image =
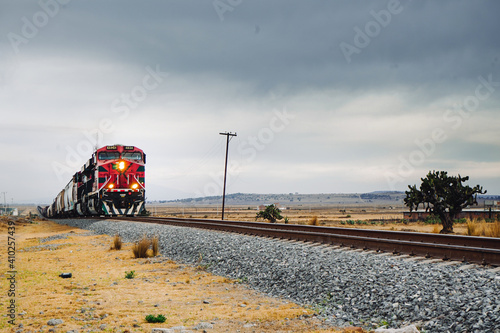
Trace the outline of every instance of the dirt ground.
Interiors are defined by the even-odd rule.
[[[9,262],[7,245],[9,234],[7,219],[3,218],[0,222],[1,293],[0,298],[0,332],[16,332],[23,328],[22,332],[66,332],[72,330],[79,332],[101,331],[110,332],[149,332],[156,327],[170,328],[183,325],[190,330],[201,324],[207,332],[363,332],[358,328],[336,330],[326,327],[314,316],[314,311],[285,300],[269,297],[251,290],[238,282],[210,274],[203,269],[182,265],[162,257],[143,259],[133,259],[131,244],[125,244],[121,250],[111,250],[112,237],[90,235],[87,231],[60,225],[49,221],[18,219],[15,225],[15,261]],[[9,324],[8,305],[15,299],[16,311],[15,326]],[[166,317],[166,322],[153,324],[145,322],[145,317],[150,314],[156,316],[161,314]],[[65,234],[67,238],[41,242],[45,237]],[[50,319],[62,319],[63,323],[56,326],[47,325]],[[14,287],[8,279],[13,268],[16,272]],[[60,273],[72,273],[72,278],[60,278]],[[124,277],[132,270],[135,276],[131,280]],[[16,292],[15,298],[9,295],[8,290]]]

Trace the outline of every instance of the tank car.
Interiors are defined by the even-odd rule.
[[[146,156],[142,150],[134,146],[110,145],[96,150],[91,157],[79,171],[75,173],[70,181],[56,197],[51,205],[44,207],[38,207],[40,214],[49,218],[80,216],[91,216],[95,215],[116,216],[121,215],[132,216],[141,214],[145,209],[145,170]]]

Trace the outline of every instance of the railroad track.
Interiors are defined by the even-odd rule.
[[[460,261],[485,265],[500,266],[500,238],[480,237],[409,232],[346,228],[300,225],[220,220],[147,217],[118,218],[122,220],[209,229],[230,232],[234,232],[251,235],[329,244],[356,249],[372,250],[380,252],[391,252],[395,254],[406,254],[438,259]]]

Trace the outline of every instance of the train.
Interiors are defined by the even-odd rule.
[[[85,216],[134,216],[143,214],[145,210],[145,174],[146,154],[140,149],[134,146],[116,145],[108,145],[95,150],[92,156],[82,167],[80,171],[76,172],[68,183],[58,194],[51,205],[43,207],[37,207],[40,214],[47,218],[61,218]]]

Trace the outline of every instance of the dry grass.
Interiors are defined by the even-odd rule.
[[[467,220],[467,235],[472,236],[472,235],[476,235],[477,230],[478,226],[477,221]]]
[[[133,252],[135,258],[148,258],[148,251],[150,244],[150,240],[144,235],[142,239],[140,241],[136,242],[132,248],[132,252]]]
[[[492,223],[492,225],[490,227],[490,233],[489,237],[495,237],[500,238],[500,221],[499,221]]]
[[[155,235],[151,240],[152,253],[153,257],[157,256],[159,253],[159,239],[157,235]]]
[[[432,233],[439,233],[440,231],[441,225],[439,224],[434,224],[433,226]]]
[[[318,217],[315,215],[311,217],[308,222],[308,225],[315,225],[315,226],[319,225]]]
[[[483,220],[479,220],[475,219],[471,220],[467,219],[467,235],[472,236],[478,236],[493,237],[500,238],[500,221],[494,222],[487,222]]]
[[[133,253],[135,258],[143,258],[154,257],[159,254],[159,239],[157,235],[156,235],[150,239],[145,234],[142,239],[134,244],[132,248]],[[148,250],[151,246],[151,251]]]
[[[116,234],[113,239],[113,244],[111,248],[113,250],[118,250],[118,251],[122,249],[122,240],[120,235]]]
[[[401,212],[397,209],[387,209],[383,207],[373,206],[360,207],[356,206],[340,207],[336,205],[327,205],[323,207],[314,207],[310,209],[301,205],[297,206],[292,205],[282,212],[289,218],[289,223],[296,224],[307,225],[312,215],[317,215],[320,225],[331,226],[338,226],[339,222],[346,219],[363,220],[377,219],[394,220],[401,220],[403,216]],[[192,207],[173,207],[169,206],[157,207],[156,212],[158,216],[172,217],[187,217],[191,215],[194,217],[205,217],[209,219],[220,219],[220,208],[193,205]],[[226,207],[226,213],[227,219],[242,221],[255,221],[256,210],[246,205],[230,205]],[[285,220],[279,220],[278,223],[285,223]]]

